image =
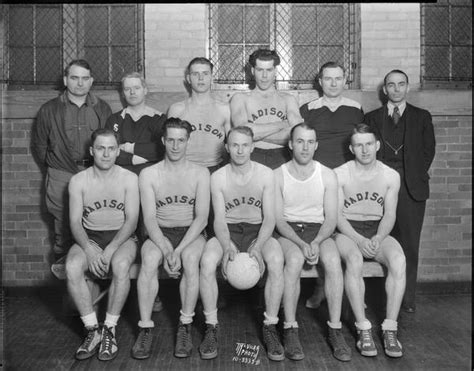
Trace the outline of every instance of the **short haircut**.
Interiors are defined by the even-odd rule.
[[[212,74],[214,66],[212,62],[208,59],[204,57],[195,57],[197,58],[193,58],[189,63],[185,71],[186,75],[189,75],[190,73],[191,66],[195,64],[204,64],[209,66]]]
[[[314,131],[317,140],[317,132],[315,127],[308,124],[309,123],[304,122],[301,122],[294,126],[293,126],[290,132],[290,140],[293,141],[293,137],[294,133],[297,128],[301,128]]]
[[[398,69],[394,69],[387,73],[384,78],[384,86],[386,85],[388,77],[392,74],[397,73],[404,75],[406,79],[407,85],[409,82],[408,75],[403,71]]]
[[[352,137],[357,134],[373,134],[376,140],[378,140],[377,134],[376,133],[372,127],[364,123],[358,123],[360,124],[355,124],[353,129],[352,129],[350,138],[352,144]]]
[[[258,49],[252,53],[249,58],[249,63],[253,68],[254,66],[255,68],[257,59],[265,61],[273,60],[274,62],[274,66],[278,66],[280,63],[280,58],[278,54],[277,54],[275,50],[263,49]]]
[[[253,131],[250,127],[246,126],[236,126],[232,128],[231,128],[228,133],[227,136],[227,141],[231,134],[235,132],[235,133],[239,133],[250,137],[252,140],[253,142],[254,138],[254,134]]]
[[[90,71],[91,73],[91,68],[89,64],[86,60],[82,59],[75,59],[77,60],[72,60],[66,67],[64,70],[64,76],[68,77],[70,69],[73,66],[78,66]]]
[[[125,79],[130,78],[136,78],[140,79],[141,83],[144,88],[148,87],[147,86],[146,82],[142,74],[138,72],[131,72],[126,74],[122,77],[121,82],[122,90],[123,88]]]
[[[91,135],[91,146],[93,146],[98,136],[113,136],[116,140],[118,145],[119,143],[119,142],[117,134],[112,129],[106,128],[100,128],[93,131],[93,133]]]
[[[188,121],[177,118],[171,117],[166,120],[163,125],[162,129],[163,137],[166,138],[168,129],[172,128],[185,129],[187,133],[187,137],[189,138],[191,133],[193,130],[191,125]]]
[[[322,78],[323,74],[325,69],[330,68],[341,68],[343,72],[343,73],[345,77],[346,71],[346,70],[343,65],[337,62],[332,61],[328,61],[330,62],[327,62],[320,67],[318,74],[318,78]]]

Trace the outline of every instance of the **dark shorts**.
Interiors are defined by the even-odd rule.
[[[373,237],[377,232],[380,221],[381,220],[373,221],[360,221],[348,220],[349,222],[356,232],[369,239]]]
[[[174,249],[175,248],[179,245],[179,244],[183,238],[189,228],[189,226],[185,227],[160,227],[161,230],[163,234],[171,243]]]
[[[256,240],[262,224],[239,223],[234,224],[227,224],[230,234],[231,241],[234,243],[240,252],[246,252],[254,240]]]
[[[286,146],[281,148],[269,149],[265,149],[255,148],[251,155],[251,160],[259,163],[271,168],[272,169],[276,169],[284,163],[288,162],[291,158],[290,152]]]
[[[291,226],[298,236],[300,238],[304,241],[309,244],[315,239],[321,227],[321,223],[309,223],[291,222],[287,222]],[[274,238],[282,237],[275,229]]]
[[[93,230],[85,229],[87,235],[89,239],[99,246],[101,249],[105,249],[110,242],[112,241],[116,234],[117,234],[118,230],[98,231]],[[138,240],[135,234],[133,234],[130,238],[136,242],[138,242]]]

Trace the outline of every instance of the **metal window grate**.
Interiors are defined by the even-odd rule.
[[[432,82],[444,83],[457,82],[467,82],[472,85],[472,3],[467,0],[445,0],[433,3],[421,4],[422,54],[422,69],[421,73],[425,84]]]
[[[84,58],[90,63],[96,84],[113,85],[119,82],[124,73],[142,69],[143,57],[143,6],[135,4],[50,4],[33,5],[23,4],[21,5],[9,5],[7,9],[7,57],[8,63],[4,79],[8,84],[37,85],[59,84],[62,78],[62,71],[69,61],[79,58]]]
[[[209,57],[215,65],[215,82],[219,84],[243,84],[251,82],[247,57],[258,48],[276,49],[282,61],[277,76],[277,82],[287,83],[287,87],[312,87],[315,77],[321,65],[328,61],[336,61],[346,66],[351,87],[355,87],[356,51],[356,4],[324,3],[294,3],[221,4],[211,3],[209,7]]]

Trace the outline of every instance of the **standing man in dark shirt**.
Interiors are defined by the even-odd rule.
[[[117,135],[119,139],[120,154],[116,162],[119,165],[134,172],[138,175],[143,168],[149,166],[162,160],[164,156],[164,147],[161,141],[161,133],[162,125],[166,118],[166,115],[146,105],[146,96],[148,92],[146,81],[140,73],[133,72],[125,75],[122,79],[122,92],[127,103],[127,107],[115,113],[107,120],[106,127],[112,129]]]
[[[107,119],[111,114],[111,109],[107,103],[90,93],[93,82],[90,66],[87,61],[80,59],[71,61],[65,69],[63,80],[66,89],[63,94],[45,103],[38,112],[36,123],[32,133],[32,147],[40,162],[46,166],[46,206],[54,219],[54,245],[53,250],[57,258],[65,255],[72,244],[68,213],[68,195],[67,190],[69,181],[72,176],[92,164],[89,152],[90,138],[93,131],[104,126]]]
[[[435,155],[435,138],[431,115],[428,111],[406,103],[406,98],[409,91],[408,75],[400,70],[392,70],[385,76],[383,90],[388,99],[387,103],[380,108],[368,113],[365,118],[365,123],[373,127],[381,141],[382,147],[378,153],[381,161],[399,172],[401,181],[396,214],[396,222],[391,234],[400,242],[406,257],[406,289],[403,302],[403,309],[409,313],[415,312],[416,308],[415,302],[419,247],[421,231],[423,224],[426,202],[429,196],[429,176],[428,172]]]
[[[300,107],[300,113],[306,123],[312,127],[317,131],[319,147],[315,154],[315,159],[325,166],[333,169],[352,159],[353,156],[349,149],[350,140],[350,136],[355,124],[362,123],[364,116],[360,103],[342,96],[346,82],[346,74],[345,69],[341,64],[331,61],[322,65],[318,74],[318,80],[323,92],[323,96],[307,103]],[[318,308],[324,297],[322,279],[317,279],[317,288],[314,293],[306,302],[306,307],[311,308]]]

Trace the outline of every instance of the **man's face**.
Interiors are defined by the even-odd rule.
[[[69,94],[77,97],[81,97],[86,96],[89,92],[93,83],[93,79],[90,74],[90,71],[82,67],[76,65],[72,65],[67,76],[64,76],[63,80]]]
[[[298,127],[294,130],[292,139],[290,139],[289,143],[289,147],[292,151],[294,158],[298,164],[305,165],[311,162],[318,145],[315,131],[306,128]]]
[[[186,154],[187,145],[189,140],[188,134],[186,130],[181,128],[167,128],[166,133],[163,137],[162,140],[165,146],[166,154],[167,158],[171,161],[178,161],[184,158]]]
[[[251,137],[245,134],[237,132],[232,132],[229,136],[226,144],[226,148],[230,156],[231,162],[237,165],[244,165],[250,161],[250,156],[253,151],[254,147],[253,141]]]
[[[323,94],[328,97],[332,98],[336,98],[340,96],[343,92],[346,81],[343,70],[339,67],[330,67],[324,69],[322,75],[319,79],[319,82],[323,90]]]
[[[380,142],[376,140],[374,134],[370,133],[358,133],[353,135],[351,139],[350,150],[355,156],[355,161],[361,164],[365,165],[369,165],[376,161],[376,153],[380,147]]]
[[[270,60],[266,61],[257,59],[255,67],[252,67],[251,71],[254,76],[256,83],[256,85],[259,89],[264,91],[269,89],[273,86],[275,79],[276,73],[276,69],[274,65],[274,61]]]
[[[383,88],[384,93],[386,94],[390,102],[395,104],[399,104],[405,101],[409,90],[409,86],[406,78],[404,74],[398,73],[391,73],[387,78],[385,84]]]
[[[90,153],[94,160],[94,166],[101,170],[107,170],[111,168],[115,163],[116,159],[120,152],[116,138],[112,135],[98,135],[93,144],[90,148]]]
[[[130,77],[132,78],[126,78],[123,82],[123,90],[124,96],[129,106],[137,106],[144,103],[146,95],[148,91],[142,84],[140,78]]]
[[[188,77],[187,75],[187,80],[191,87],[194,92],[203,93],[209,91],[211,88],[212,80],[212,76],[211,67],[207,64],[195,63],[191,65]]]

